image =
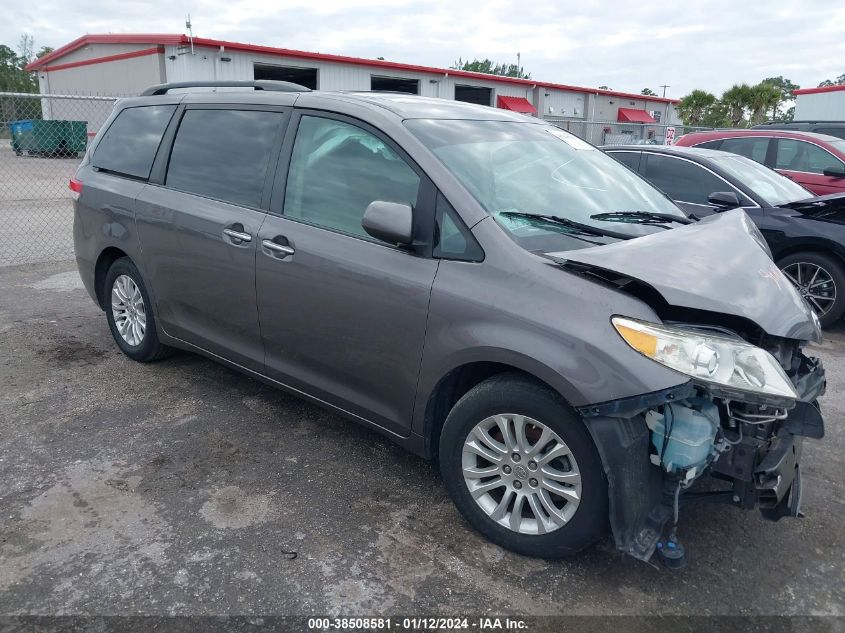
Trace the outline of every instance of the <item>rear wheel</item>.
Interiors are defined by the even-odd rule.
[[[106,313],[109,326],[116,343],[127,356],[139,362],[155,361],[170,355],[173,350],[159,341],[151,302],[138,269],[127,256],[115,261],[110,267],[105,280]]]
[[[787,256],[778,261],[778,266],[816,313],[823,328],[830,326],[840,319],[845,311],[845,275],[842,264],[832,256],[814,252],[802,252]]]
[[[478,531],[497,544],[524,555],[557,558],[573,554],[594,542],[604,533],[607,521],[607,485],[597,450],[582,421],[554,390],[519,374],[506,373],[486,380],[467,393],[455,406],[446,420],[440,440],[440,465],[447,490],[461,513]]]

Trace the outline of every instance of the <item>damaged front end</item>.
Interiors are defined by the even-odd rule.
[[[694,378],[679,387],[634,398],[585,407],[580,410],[601,454],[608,480],[610,499],[610,521],[617,548],[639,559],[648,561],[659,548],[665,562],[682,562],[683,550],[674,534],[680,504],[693,499],[726,502],[748,510],[757,506],[765,517],[775,521],[785,516],[800,516],[801,489],[800,460],[803,437],[821,438],[825,431],[817,400],[825,391],[825,375],[820,360],[805,356],[798,341],[763,335],[754,341],[756,349],[764,350],[780,367],[795,397],[749,392]],[[693,485],[704,476],[710,481],[705,491],[693,492]],[[726,332],[717,333],[729,340]]]

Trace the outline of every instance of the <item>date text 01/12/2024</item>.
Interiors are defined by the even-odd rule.
[[[509,630],[526,630],[527,624],[524,620],[505,617],[491,617],[487,616],[475,619],[464,617],[415,617],[393,618],[366,617],[334,618],[308,618],[308,630],[414,630],[428,631],[439,630],[471,630],[486,631]]]

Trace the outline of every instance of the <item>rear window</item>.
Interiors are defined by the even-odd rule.
[[[273,147],[284,115],[280,112],[251,110],[189,109],[185,113],[179,126],[172,149],[166,179],[166,186],[174,189],[244,206],[259,207]]]
[[[92,166],[111,172],[145,180],[149,178],[151,167],[164,132],[176,108],[174,104],[126,108],[119,113],[98,144],[92,159]]]

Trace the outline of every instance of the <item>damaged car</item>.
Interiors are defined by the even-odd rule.
[[[670,566],[684,563],[677,523],[684,501],[702,497],[760,511],[769,519],[800,515],[802,441],[824,435],[818,399],[825,391],[824,369],[806,346],[821,339],[818,318],[775,264],[760,232],[741,209],[695,220],[635,173],[587,143],[541,120],[483,106],[398,94],[321,92],[282,82],[208,82],[155,86],[141,97],[120,100],[71,181],[75,202],[74,239],[79,272],[92,299],[103,309],[116,344],[128,357],[143,363],[164,358],[177,348],[200,354],[333,410],[383,434],[424,457],[439,460],[445,486],[465,520],[491,541],[521,554],[551,558],[575,554],[611,530],[618,549],[645,561],[658,552]]]

